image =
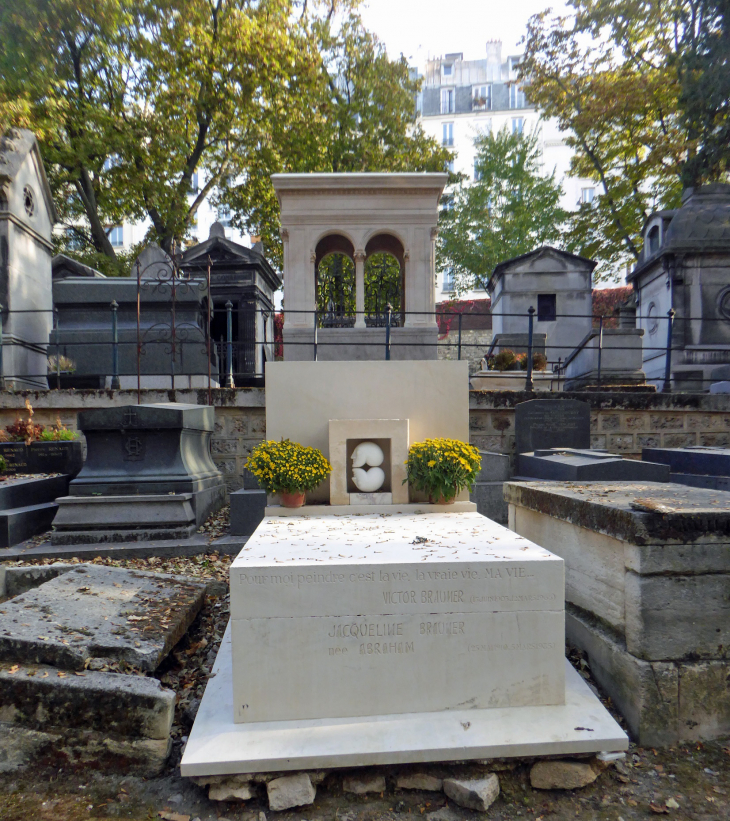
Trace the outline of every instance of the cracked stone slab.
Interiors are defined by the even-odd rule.
[[[206,584],[185,578],[95,565],[82,565],[0,605],[0,660],[31,664],[47,664],[71,670],[84,670],[94,658],[117,662],[122,661],[146,671],[153,672],[186,631],[201,608],[205,599]]]

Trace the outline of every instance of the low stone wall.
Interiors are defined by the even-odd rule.
[[[690,445],[730,445],[730,395],[597,392],[545,393],[470,391],[470,441],[482,450],[513,455],[515,407],[518,403],[536,398],[554,400],[570,398],[589,402],[591,406],[592,446],[635,458],[640,457],[642,447],[680,447]],[[225,476],[228,491],[242,488],[242,466],[254,446],[266,437],[264,389],[214,389],[210,394],[216,410],[216,431],[212,444],[213,458]],[[137,403],[137,391],[79,390],[0,392],[0,430],[20,416],[26,417],[25,400],[29,400],[35,411],[34,420],[52,426],[58,418],[71,428],[76,428],[77,413],[84,409]],[[140,392],[142,403],[169,402],[208,404],[207,390],[159,390],[145,389]]]
[[[545,393],[471,391],[470,396],[470,437],[472,444],[489,451],[514,455],[514,434],[515,406],[520,402],[537,398],[544,400],[575,399],[588,402],[591,406],[591,447],[603,449],[629,457],[640,458],[643,447],[684,447],[694,445],[730,445],[730,395],[632,392],[579,392]]]
[[[480,368],[481,359],[486,356],[494,334],[491,329],[478,330],[464,329],[462,333],[462,359],[468,360],[470,374],[476,373]],[[451,330],[444,336],[439,336],[438,359],[458,360],[458,330]]]

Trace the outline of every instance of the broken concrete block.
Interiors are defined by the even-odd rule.
[[[17,727],[0,723],[0,773],[12,772],[21,769],[31,763],[40,755],[49,750],[53,749],[60,739],[60,735],[56,734],[35,731],[27,728]]]
[[[385,791],[386,787],[385,776],[376,774],[354,774],[343,777],[343,791],[356,794],[381,793]]]
[[[312,804],[316,794],[316,790],[309,777],[306,773],[298,773],[294,775],[289,775],[274,779],[266,784],[270,809],[277,811],[288,809],[292,807]]]
[[[497,799],[499,792],[499,779],[494,773],[490,773],[486,778],[444,778],[444,791],[454,803],[462,807],[481,812],[486,812]]]
[[[31,664],[48,664],[71,670],[83,670],[89,660],[99,658],[126,662],[147,671],[153,671],[184,634],[203,605],[206,583],[183,578],[95,565],[82,565],[0,605],[0,659]]]
[[[208,794],[209,799],[215,801],[245,801],[254,797],[255,793],[251,782],[242,782],[240,777],[233,776],[210,786]]]
[[[405,775],[397,776],[396,786],[401,789],[428,791],[441,791],[443,788],[443,780],[424,773],[414,773]]]
[[[55,728],[92,730],[129,738],[167,739],[172,725],[176,697],[172,690],[164,689],[157,679],[147,677],[88,671],[82,674],[66,673],[49,667],[10,665],[0,663],[0,720],[42,731]]]
[[[535,763],[530,772],[530,779],[532,787],[536,789],[554,789],[571,790],[581,788],[595,781],[602,768],[592,766],[591,762],[583,761],[559,760],[546,760]]]
[[[498,776],[493,773],[484,778],[476,779],[444,779],[443,788],[447,796],[460,806],[479,811],[486,811],[499,795],[500,789]]]
[[[5,588],[4,596],[11,598],[21,594],[71,570],[78,568],[79,564],[71,564],[56,563],[49,565],[38,565],[11,567],[4,568]]]

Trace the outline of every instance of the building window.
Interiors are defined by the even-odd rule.
[[[649,250],[649,254],[652,255],[658,251],[660,246],[660,242],[659,227],[656,225],[650,229],[648,236]]]
[[[454,273],[452,268],[448,268],[443,271],[442,290],[443,292],[450,293],[455,290],[455,280]]]
[[[442,146],[453,146],[454,142],[454,132],[453,123],[443,123],[443,131]]]
[[[442,72],[443,76],[447,77],[451,77],[453,73],[453,64],[442,64]]]
[[[593,202],[595,194],[595,190],[592,186],[587,188],[582,188],[580,202],[582,203],[589,204]]]
[[[525,107],[525,96],[523,91],[520,86],[515,83],[510,84],[509,101],[509,107],[512,109],[520,109]]]
[[[66,247],[70,250],[80,251],[83,247],[82,239],[79,233],[72,228],[65,229]]]
[[[455,206],[455,202],[453,194],[444,194],[441,199],[442,212],[448,212],[453,210]]]
[[[472,106],[474,110],[491,110],[492,106],[492,85],[482,85],[473,87]]]
[[[112,228],[109,234],[109,239],[112,246],[117,247],[123,246],[124,242],[123,230],[123,226],[119,225]]]
[[[512,118],[512,134],[522,134],[524,131],[524,118],[518,117],[520,118]]]
[[[455,93],[453,89],[443,89],[441,93],[441,113],[454,113],[455,109],[454,99]]]
[[[538,294],[537,299],[537,318],[538,322],[552,322],[556,321],[556,294]]]
[[[197,195],[199,191],[199,181],[198,172],[193,172],[190,183],[189,194],[193,195]]]
[[[229,205],[219,205],[217,215],[218,213],[218,221],[222,226],[226,227],[230,227],[231,217],[231,211]]]

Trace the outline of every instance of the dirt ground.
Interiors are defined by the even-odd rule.
[[[213,553],[191,558],[117,561],[95,560],[100,563],[207,578],[219,582],[192,627],[155,675],[178,693],[173,753],[166,771],[156,778],[141,778],[115,772],[34,767],[18,773],[0,774],[0,819],[10,821],[79,821],[83,819],[117,819],[183,821],[265,821],[261,814],[285,821],[399,821],[405,816],[422,816],[428,821],[465,821],[479,816],[497,820],[564,821],[575,818],[590,821],[634,821],[660,815],[691,821],[730,821],[730,741],[660,749],[640,749],[633,744],[625,760],[603,772],[593,784],[574,792],[532,790],[529,781],[529,761],[504,761],[497,764],[502,793],[486,814],[459,808],[442,794],[395,789],[395,776],[406,771],[430,772],[439,776],[476,774],[494,769],[486,763],[478,765],[432,765],[379,768],[388,780],[386,793],[359,797],[342,791],[342,771],[328,775],[319,787],[314,805],[280,813],[269,813],[263,784],[257,799],[242,803],[210,802],[204,789],[179,776],[179,760],[228,618],[227,576],[231,558]],[[569,648],[569,659],[589,682],[593,684],[586,660]],[[606,706],[623,723],[607,698],[601,698]]]

